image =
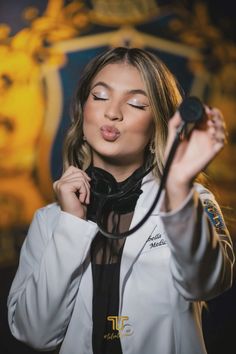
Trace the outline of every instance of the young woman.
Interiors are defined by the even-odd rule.
[[[200,172],[209,164],[224,146],[225,134],[225,124],[221,113],[218,109],[205,107],[204,121],[193,130],[189,137],[182,139],[171,166],[162,198],[144,225],[127,238],[106,238],[97,226],[97,211],[100,207],[101,194],[117,193],[133,182],[134,178],[155,163],[155,169],[140,180],[123,199],[112,201],[103,206],[108,232],[126,231],[136,225],[149,209],[155,197],[163,170],[163,165],[181,121],[178,107],[182,100],[178,87],[173,76],[162,62],[148,52],[140,49],[114,48],[100,55],[88,64],[80,81],[73,105],[73,121],[66,137],[64,152],[64,173],[54,186],[57,202],[38,210],[35,215],[21,251],[19,267],[11,288],[8,301],[10,329],[15,337],[38,349],[46,351],[59,347],[62,354],[174,354],[206,354],[201,326],[201,315],[202,303],[226,291],[231,285],[234,258],[231,241],[220,210],[211,192],[195,181]]]

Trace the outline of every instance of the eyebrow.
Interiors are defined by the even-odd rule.
[[[127,94],[141,94],[147,97],[147,93],[144,90],[140,89],[134,89],[126,91]],[[102,81],[100,81],[96,83],[91,89],[93,89],[98,86],[102,86],[106,88],[111,91],[112,90],[113,90],[111,86],[106,83]]]

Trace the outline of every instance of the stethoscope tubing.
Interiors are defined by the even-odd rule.
[[[131,229],[124,232],[110,232],[104,229],[104,226],[102,225],[103,215],[103,207],[105,203],[109,200],[114,199],[119,199],[126,195],[130,191],[135,187],[133,182],[125,188],[125,190],[119,192],[104,196],[104,194],[99,193],[95,193],[96,195],[101,197],[103,204],[101,208],[98,208],[97,215],[97,223],[100,233],[104,236],[111,239],[121,239],[125,238],[129,236],[138,230],[147,220],[153,211],[157,204],[160,198],[162,192],[165,187],[170,167],[172,161],[179,144],[181,140],[181,136],[186,128],[187,123],[183,121],[179,127],[176,132],[175,138],[173,142],[169,153],[164,167],[162,176],[158,190],[155,198],[151,206],[143,218],[133,227]],[[155,167],[155,163],[137,179],[136,183],[138,183]]]
[[[100,194],[96,193],[101,199],[101,206],[98,210],[97,215],[97,223],[100,233],[106,237],[112,239],[122,239],[129,236],[138,230],[147,220],[153,211],[157,204],[160,198],[162,192],[165,186],[170,168],[171,163],[173,159],[179,144],[183,137],[187,137],[198,122],[201,122],[205,112],[204,107],[201,101],[197,97],[191,96],[185,98],[180,105],[178,109],[181,117],[182,121],[176,132],[176,134],[167,158],[165,164],[157,193],[155,198],[151,206],[143,218],[133,227],[129,230],[125,232],[120,233],[115,231],[109,232],[105,229],[102,223],[103,217],[103,208],[107,200],[119,199],[126,195],[132,189],[142,180],[144,176],[148,174],[156,165],[151,166],[144,174],[138,177],[135,184],[132,182],[122,191],[108,195]]]

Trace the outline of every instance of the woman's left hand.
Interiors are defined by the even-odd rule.
[[[176,208],[189,192],[192,186],[194,180],[200,172],[204,170],[207,166],[223,148],[226,140],[226,132],[224,119],[222,113],[216,108],[205,107],[205,116],[202,122],[195,127],[188,138],[183,139],[179,145],[171,165],[166,185],[166,189],[168,196],[168,203],[170,209]],[[168,136],[165,156],[167,157],[175,136],[177,128],[179,127],[182,121],[178,110],[170,120],[168,128]]]

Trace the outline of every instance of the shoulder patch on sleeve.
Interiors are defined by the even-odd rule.
[[[216,229],[217,232],[221,234],[226,234],[227,232],[227,228],[225,223],[221,212],[217,204],[213,201],[210,199],[204,199],[203,201],[203,205],[206,212],[211,222]]]

